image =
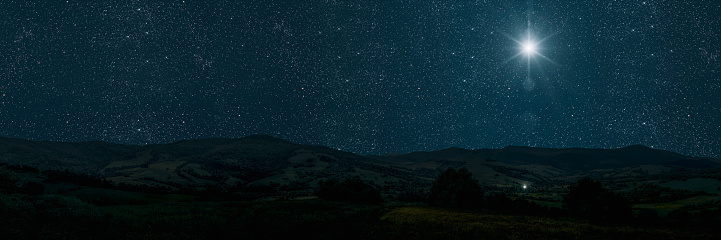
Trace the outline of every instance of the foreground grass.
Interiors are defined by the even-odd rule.
[[[171,202],[159,204],[110,206],[102,207],[103,211],[109,213],[126,226],[127,239],[279,239],[289,234],[306,239],[377,239],[382,237],[380,217],[384,210],[384,206],[345,203],[314,199],[308,200],[260,202],[255,201]]]
[[[560,219],[540,217],[504,215],[489,213],[471,213],[417,206],[407,206],[394,209],[380,218],[392,225],[387,229],[389,238],[394,239],[658,239],[719,239],[710,233],[681,230],[623,226],[599,226],[577,221],[572,219]]]
[[[200,201],[181,196],[152,197],[152,201],[142,201],[151,204],[141,204],[136,198],[149,198],[144,194],[120,193],[112,191],[83,192],[72,196],[49,195],[31,196],[19,194],[7,195],[0,193],[0,239],[175,239],[283,239],[290,235],[295,239],[659,239],[720,239],[718,235],[714,236],[707,232],[643,227],[619,226],[598,226],[572,219],[511,215],[482,212],[467,212],[418,206],[396,205],[372,205],[338,202],[315,199],[287,201]],[[107,199],[95,197],[104,193],[118,198],[114,201],[128,200],[127,204],[97,206],[77,199],[82,196],[85,200]]]

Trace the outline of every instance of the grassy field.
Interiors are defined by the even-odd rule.
[[[319,239],[374,239],[383,238],[380,217],[386,207],[382,206],[335,202],[318,199],[289,201],[169,201],[138,205],[118,205],[97,207],[101,211],[111,216],[116,227],[124,229],[126,239],[278,239],[284,237],[289,233],[297,237]]]
[[[99,188],[84,188],[68,191],[60,195],[25,196],[0,194],[0,202],[4,207],[4,225],[0,226],[0,233],[16,233],[9,235],[13,239],[34,238],[42,236],[64,237],[69,239],[282,239],[289,234],[300,239],[658,239],[719,239],[718,235],[703,231],[681,230],[656,226],[601,226],[574,219],[501,214],[489,212],[469,212],[420,206],[393,204],[372,205],[329,201],[315,198],[289,201],[233,201],[218,199],[210,201],[202,201],[191,196],[178,194],[151,194]],[[102,202],[112,198],[112,202]]]
[[[709,178],[690,178],[692,179],[678,180],[671,181],[664,183],[660,183],[659,185],[672,188],[689,190],[694,191],[703,191],[710,194],[721,194],[721,180]]]
[[[473,212],[391,203],[374,205],[331,201],[315,198],[298,198],[288,201],[277,201],[273,196],[254,201],[235,201],[239,198],[204,197],[181,194],[146,193],[114,189],[82,186],[63,182],[44,183],[46,194],[0,193],[0,236],[4,239],[134,239],[281,239],[290,234],[295,238],[304,239],[656,239],[721,239],[719,232],[713,224],[701,224],[715,217],[694,216],[669,223],[660,221],[634,222],[630,225],[595,225],[583,220],[558,217],[545,217],[505,214],[487,211]],[[686,206],[692,206],[719,199],[719,195],[703,195],[666,203],[634,205],[634,209],[646,209],[664,213]],[[561,207],[561,203],[532,200],[537,204],[548,207]],[[672,228],[672,224],[683,228]]]
[[[393,209],[381,218],[391,224],[389,231],[389,239],[658,239],[718,239],[718,237],[708,233],[686,230],[675,230],[647,227],[617,226],[598,226],[571,219],[563,219],[527,216],[504,215],[489,213],[470,213],[416,206],[406,206]]]
[[[159,238],[188,239],[209,238],[222,239],[227,238],[276,239],[289,232],[298,237],[320,239],[659,239],[718,239],[718,235],[702,231],[676,229],[656,226],[596,225],[580,220],[568,218],[557,218],[502,214],[486,212],[468,212],[419,206],[397,205],[369,205],[338,202],[314,199],[287,201],[189,201],[167,201],[152,204],[104,206],[101,210],[113,216],[128,229],[128,233],[137,239],[155,239]]]
[[[685,199],[670,202],[656,203],[634,204],[634,209],[646,209],[651,210],[657,212],[661,216],[667,216],[671,212],[680,208],[687,206],[701,204],[717,200],[721,200],[721,197],[717,195],[705,195],[701,196],[697,196]]]

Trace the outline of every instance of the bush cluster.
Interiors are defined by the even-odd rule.
[[[369,203],[373,204],[383,202],[379,191],[371,185],[358,178],[349,178],[341,182],[336,179],[329,179],[325,181],[320,181],[316,194],[319,197],[327,200],[340,201],[354,202]]]
[[[587,178],[583,178],[575,184],[571,186],[568,194],[564,196],[564,206],[573,214],[578,217],[587,218],[593,222],[604,223],[627,221],[632,218],[631,204],[624,198],[603,187],[600,182]]]
[[[631,204],[624,198],[603,187],[601,183],[588,178],[581,179],[577,183],[570,187],[570,191],[564,197],[565,211],[558,208],[547,208],[530,201],[522,199],[513,199],[501,193],[497,193],[484,198],[484,192],[476,179],[474,179],[471,172],[465,168],[456,169],[450,168],[439,174],[434,182],[428,195],[428,202],[430,206],[464,209],[478,209],[483,208],[504,213],[555,216],[570,215],[589,220],[595,223],[607,223],[625,221],[632,218]]]
[[[467,168],[461,168],[457,170],[450,168],[441,173],[433,183],[428,196],[428,204],[431,206],[446,207],[466,209],[476,209],[483,206],[483,192],[477,180],[472,177],[472,173]]]

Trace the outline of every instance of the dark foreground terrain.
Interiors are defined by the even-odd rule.
[[[533,216],[518,214],[502,214],[489,211],[462,211],[422,206],[389,204],[373,205],[328,201],[320,199],[301,199],[289,201],[229,201],[223,200],[201,201],[184,195],[166,196],[147,195],[129,192],[101,191],[97,194],[123,195],[128,198],[147,198],[148,203],[100,206],[83,201],[76,197],[57,195],[28,196],[24,195],[1,195],[3,209],[0,231],[6,239],[280,239],[289,233],[298,239],[718,239],[719,232],[689,224],[670,225],[666,223],[659,225],[639,223],[620,225],[597,225],[573,218]]]
[[[84,188],[81,194],[26,195],[17,193],[0,195],[2,210],[0,229],[5,239],[279,239],[290,233],[298,239],[718,239],[720,233],[711,227],[677,222],[632,223],[620,225],[608,224],[592,224],[585,220],[566,217],[535,216],[520,214],[504,214],[491,211],[464,211],[415,205],[393,204],[368,204],[339,202],[316,199],[237,201],[221,199],[201,199],[197,196],[181,195],[162,195],[103,189]],[[111,205],[104,204],[96,199],[117,198]]]
[[[721,239],[721,163],[717,159],[699,158],[638,146],[612,150],[590,149],[544,149],[515,147],[493,150],[450,149],[390,156],[361,156],[324,147],[300,145],[265,136],[254,136],[243,139],[209,139],[140,147],[100,143],[56,143],[0,138],[0,234],[3,239],[279,239],[290,234],[297,239]],[[449,170],[461,178],[441,179]]]

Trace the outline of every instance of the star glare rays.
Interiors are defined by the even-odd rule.
[[[522,44],[523,52],[529,56],[529,57],[532,55],[537,53],[536,50],[536,45],[538,44],[532,41],[528,40]]]
[[[553,64],[557,64],[547,57],[540,53],[541,48],[540,45],[545,41],[551,37],[555,35],[555,34],[550,35],[540,40],[536,41],[530,30],[528,30],[527,35],[525,39],[521,40],[507,34],[503,33],[504,36],[517,43],[519,47],[518,48],[520,51],[516,54],[510,58],[504,61],[504,63],[508,62],[522,55],[526,55],[529,60],[534,56],[539,56],[543,58],[548,61],[552,62]]]
[[[524,88],[529,91],[535,88],[535,83],[531,79],[531,61],[536,55],[556,65],[556,63],[541,53],[542,48],[540,46],[542,43],[555,34],[550,35],[540,40],[536,40],[536,39],[529,28],[526,32],[526,35],[525,39],[521,40],[507,34],[503,33],[504,36],[517,43],[519,52],[503,62],[506,63],[523,55],[525,55],[527,68],[527,77],[523,84]]]

